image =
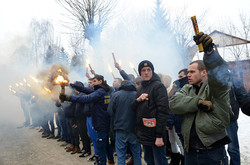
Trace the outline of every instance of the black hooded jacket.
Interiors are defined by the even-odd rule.
[[[154,73],[153,74],[152,78],[148,81],[144,81],[143,80],[142,85],[138,90],[136,96],[137,99],[142,93],[147,93],[148,95],[148,100],[145,100],[141,102],[139,102],[135,99],[131,105],[132,109],[137,112],[136,113],[136,133],[139,144],[154,146],[156,138],[164,138],[166,133],[165,128],[165,123],[166,123],[169,112],[168,98],[166,89],[163,84],[162,84],[158,75]],[[156,119],[156,125],[155,127],[145,126],[143,122],[143,118],[145,122],[145,120]]]

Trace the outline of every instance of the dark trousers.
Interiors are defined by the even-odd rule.
[[[102,165],[106,165],[106,156],[108,157],[108,161],[109,160],[112,162],[114,162],[114,159],[111,145],[109,143],[109,137],[107,132],[97,131],[97,144],[96,142],[97,152],[99,157],[100,163]]]
[[[70,136],[71,142],[71,144],[75,146],[79,146],[79,133],[77,128],[74,128],[72,127],[74,123],[75,124],[73,121],[75,119],[70,118],[66,118],[66,123],[68,132]]]
[[[228,148],[227,150],[230,157],[230,165],[239,165],[241,164],[240,157],[240,153],[238,137],[238,125],[237,121],[233,121],[235,122],[230,122],[229,126],[226,128],[228,135],[231,140],[231,143],[228,144]]]
[[[82,117],[84,118],[78,118],[76,121],[79,134],[80,134],[81,140],[83,144],[83,149],[87,152],[91,153],[90,140],[90,138],[89,138],[87,130],[86,117]]]
[[[227,156],[226,155],[225,147],[223,146],[224,147],[219,147],[211,149],[198,150],[190,149],[188,153],[185,149],[185,165],[227,165],[226,160]]]
[[[62,128],[62,136],[65,140],[66,142],[70,143],[71,139],[70,141],[70,136],[69,136],[66,124],[66,119],[64,115],[60,115],[59,118],[60,123]]]

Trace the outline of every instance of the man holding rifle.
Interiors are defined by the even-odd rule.
[[[230,83],[230,74],[226,63],[213,48],[212,38],[206,34],[200,32],[193,38],[197,45],[202,43],[205,52],[203,60],[200,60],[191,62],[188,68],[188,75],[189,84],[186,84],[170,101],[170,109],[176,114],[184,114],[184,119],[182,125],[182,134],[184,139],[185,157],[185,165],[211,164],[216,165],[226,164],[226,158],[225,145],[231,142],[227,135],[226,128],[229,124],[231,111],[229,99]]]

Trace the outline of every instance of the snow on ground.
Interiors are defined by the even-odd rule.
[[[249,165],[250,163],[250,117],[245,115],[242,113],[240,113],[238,121],[239,131],[238,129],[238,134],[240,146],[241,158],[241,164],[244,165]]]

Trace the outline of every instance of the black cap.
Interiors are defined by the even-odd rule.
[[[144,60],[140,62],[138,66],[138,71],[141,76],[141,69],[144,67],[149,67],[153,70],[151,71],[154,72],[154,68],[153,64],[149,61],[148,60]]]

